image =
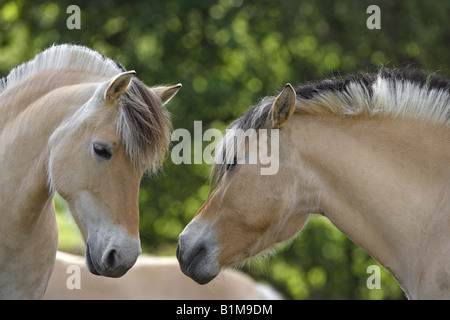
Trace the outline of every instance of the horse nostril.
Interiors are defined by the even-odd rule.
[[[112,249],[105,257],[104,263],[107,270],[113,270],[115,269],[118,262],[118,254],[116,250]]]

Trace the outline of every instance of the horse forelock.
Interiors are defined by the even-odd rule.
[[[160,168],[163,162],[169,146],[171,125],[169,114],[161,101],[152,90],[148,88],[138,79],[134,78],[121,99],[117,122],[117,132],[121,137],[125,145],[127,154],[134,166],[154,172]]]

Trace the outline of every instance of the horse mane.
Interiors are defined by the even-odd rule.
[[[435,74],[429,74],[422,70],[406,68],[398,69],[381,68],[377,73],[362,73],[322,80],[317,82],[310,82],[295,88],[297,98],[296,113],[318,115],[371,116],[376,115],[392,117],[399,117],[419,119],[450,125],[450,80],[446,79]],[[257,129],[266,127],[271,107],[277,96],[270,96],[264,98],[256,105],[248,109],[242,117],[234,121],[229,127],[244,129]]]
[[[111,77],[126,70],[121,64],[106,57],[99,52],[79,45],[61,44],[63,45],[54,45],[38,54],[31,60],[22,64],[11,70],[9,74],[0,80],[0,93],[9,88],[19,83],[29,77],[42,71],[59,70],[63,70],[84,71],[94,73],[100,76]]]
[[[169,147],[171,124],[169,114],[158,96],[137,78],[133,78],[129,86],[119,101],[119,111],[117,119],[117,132],[121,137],[126,147],[127,155],[135,166],[155,171],[161,166]],[[35,58],[15,68],[5,77],[0,80],[0,94],[6,90],[18,84],[31,76],[44,71],[79,71],[97,75],[98,77],[108,79],[127,70],[119,63],[106,57],[102,53],[83,46],[67,44],[55,45],[38,54]]]
[[[392,69],[380,68],[378,73],[365,73],[361,72],[343,77],[337,77],[316,82],[309,82],[295,88],[297,101],[295,112],[299,114],[347,116],[373,116],[418,119],[450,126],[450,81],[435,74],[429,74],[421,70],[409,68]],[[243,116],[237,119],[228,126],[228,130],[242,130],[267,128],[270,122],[271,108],[277,96],[270,96],[264,98],[257,104],[248,109]],[[233,150],[223,150],[227,144],[222,142],[216,147],[216,160],[212,170],[212,187],[216,184],[225,171],[226,163],[222,164],[224,158],[233,159],[227,152],[234,154]]]
[[[338,115],[369,116],[376,115],[391,117],[400,117],[418,119],[450,125],[450,81],[435,74],[429,74],[422,70],[406,68],[400,69],[393,69],[381,68],[377,74],[362,73],[300,86],[296,90],[300,110],[308,114],[327,113]]]

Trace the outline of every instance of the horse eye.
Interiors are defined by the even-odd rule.
[[[104,159],[110,159],[112,155],[111,150],[107,147],[103,145],[95,143],[93,145],[93,149],[96,155]]]

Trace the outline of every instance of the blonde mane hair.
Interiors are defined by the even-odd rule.
[[[317,82],[310,82],[295,88],[297,100],[295,110],[296,114],[350,116],[373,116],[397,118],[409,118],[432,122],[450,126],[450,81],[434,74],[428,74],[422,70],[405,68],[401,69],[392,69],[382,68],[376,73],[361,73],[347,76],[328,79]],[[270,129],[271,108],[278,94],[263,98],[260,102],[247,110],[244,115],[230,124],[227,129],[231,132],[242,132],[249,129]],[[216,185],[222,176],[233,157],[235,150],[228,150],[225,136],[223,140],[216,148],[216,157],[226,159],[228,161],[216,161],[211,171],[212,187]]]
[[[170,117],[161,100],[155,93],[135,77],[120,100],[120,105],[117,120],[117,132],[126,146],[127,155],[136,167],[143,167],[155,172],[162,164],[168,150],[171,127]],[[89,73],[107,79],[126,71],[120,63],[106,57],[101,53],[82,46],[66,44],[62,45],[55,45],[40,53],[33,59],[15,68],[5,77],[0,80],[0,94],[7,89],[15,86],[31,76],[44,71],[76,71]]]
[[[371,116],[378,115],[386,117],[399,117],[419,119],[450,125],[450,81],[434,74],[428,74],[422,70],[412,69],[393,69],[381,68],[378,73],[361,73],[344,77],[338,77],[304,84],[295,89],[297,98],[296,113],[317,115],[322,114],[356,116]],[[232,123],[228,128],[253,129],[261,128],[266,125],[271,107],[277,96],[271,96],[262,99],[258,104],[247,110],[243,116]]]

